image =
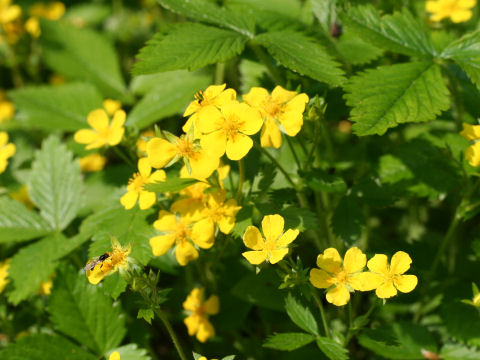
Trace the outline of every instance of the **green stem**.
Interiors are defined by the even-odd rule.
[[[326,319],[325,313],[321,299],[319,298],[315,288],[311,285],[310,284],[311,293],[320,311],[322,322],[324,328],[325,334],[327,338],[331,338],[330,330]]]
[[[334,153],[331,139],[327,128],[326,128],[324,119],[323,118],[318,120],[320,127],[321,132],[325,141],[327,158],[330,164],[333,162],[334,157]]]
[[[128,164],[134,168],[136,168],[136,164],[125,154],[124,154],[122,150],[121,150],[116,146],[114,146],[112,147],[115,153],[123,160]]]
[[[245,170],[243,158],[238,161],[239,175],[238,185],[236,197],[237,202],[241,202],[242,196],[242,190],[245,178]]]
[[[280,163],[267,151],[264,148],[257,144],[255,144],[255,147],[261,152],[266,155],[269,159],[282,173],[285,177],[287,181],[291,184],[294,189],[297,189],[297,186],[290,176]]]
[[[287,143],[293,156],[298,168],[298,169],[302,169],[301,164],[297,155],[295,151],[292,143],[290,138],[287,135],[286,137]]]
[[[215,76],[214,83],[218,85],[223,84],[224,82],[225,67],[225,63],[217,63],[216,66]]]
[[[361,328],[355,328],[353,322],[353,314],[350,303],[349,301],[349,325],[348,329],[347,334],[344,341],[344,346],[346,347],[352,338],[355,332],[355,330],[359,330]],[[373,311],[377,306],[379,302],[376,298],[374,301],[367,312],[363,317],[365,319],[365,323],[368,318],[369,318]]]
[[[280,73],[277,68],[271,63],[270,59],[261,47],[256,44],[255,42],[251,41],[250,41],[249,45],[250,47],[258,58],[267,68],[271,77],[274,81],[277,84],[282,85],[284,82],[282,77]]]
[[[156,307],[157,308],[154,308],[155,313],[160,319],[166,328],[173,343],[181,360],[186,360],[188,359],[183,350],[181,346],[178,338],[169,321],[167,317],[160,308]]]

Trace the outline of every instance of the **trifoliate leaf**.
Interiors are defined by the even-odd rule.
[[[264,343],[263,347],[284,351],[292,351],[304,346],[314,341],[316,336],[304,333],[281,333],[270,336]]]
[[[122,97],[126,89],[115,50],[110,42],[100,34],[93,30],[88,28],[77,28],[67,22],[42,20],[42,47],[44,59],[48,66],[57,72],[69,78],[81,80],[88,80],[94,83],[104,95],[116,98]]]
[[[7,242],[17,242],[24,241],[43,236],[49,233],[53,230],[49,224],[40,216],[36,212],[29,210],[21,203],[8,197],[4,196],[0,198],[0,243]]]
[[[71,152],[54,136],[51,136],[42,142],[42,148],[36,152],[29,181],[29,194],[32,200],[38,207],[43,218],[49,223],[51,227],[58,230],[62,230],[74,219],[81,204],[82,192],[82,181],[79,164],[74,160]]]
[[[408,11],[396,12],[392,15],[386,15],[381,17],[378,10],[372,5],[367,5],[350,8],[343,17],[348,27],[364,40],[369,42],[375,46],[379,47],[399,53],[412,56],[418,56],[431,57],[435,54],[435,50],[427,31],[421,22],[412,16]]]
[[[236,32],[217,28],[210,26],[189,22],[176,24],[167,35],[159,33],[153,37],[141,51],[138,55],[140,61],[136,63],[132,73],[137,75],[148,74],[172,70],[185,69],[194,70],[213,63],[225,61],[235,56],[243,51],[246,42],[248,38]]]
[[[345,86],[347,105],[353,107],[350,120],[356,123],[352,127],[355,134],[360,136],[376,134],[382,135],[390,128],[395,127],[399,124],[411,122],[423,122],[432,120],[443,111],[447,110],[450,105],[449,93],[441,74],[440,66],[430,62],[414,62],[411,63],[380,67],[376,69],[369,70],[352,78]]]
[[[345,360],[349,359],[348,350],[343,347],[338,343],[331,339],[324,337],[320,337],[316,339],[317,345],[322,352],[331,360]]]
[[[9,92],[9,96],[13,101],[18,112],[18,120],[27,124],[35,128],[40,128],[48,130],[61,130],[70,131],[88,127],[86,119],[89,112],[97,108],[102,108],[102,97],[93,85],[85,83],[73,83],[54,86],[33,86],[23,87]]]
[[[10,343],[7,347],[0,352],[0,360],[37,360],[54,359],[77,360],[94,360],[99,357],[89,352],[82,347],[75,344],[68,340],[64,337],[56,335],[40,334],[33,334],[20,338],[18,341]]]
[[[343,81],[343,71],[339,68],[339,64],[334,61],[320,45],[311,38],[299,32],[288,30],[283,31],[269,32],[261,34],[255,37],[254,41],[259,44],[265,46],[270,54],[281,64],[289,69],[312,78],[335,86],[340,85]]]
[[[300,303],[290,294],[286,297],[285,305],[285,309],[288,315],[293,322],[303,330],[311,334],[315,335],[319,335],[317,323],[313,315],[310,311],[308,307],[305,307]]]
[[[126,333],[124,316],[118,303],[114,304],[109,296],[104,294],[101,287],[89,284],[83,270],[80,274],[70,267],[57,272],[54,285],[54,290],[50,296],[50,304],[48,308],[51,318],[57,329],[87,347],[98,355],[104,354],[119,345]]]

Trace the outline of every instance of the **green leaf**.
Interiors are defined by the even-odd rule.
[[[190,178],[167,178],[165,182],[160,182],[148,184],[145,187],[146,190],[159,193],[172,192],[176,192],[194,184],[200,181],[196,179]]]
[[[115,273],[111,275],[106,277],[105,277],[103,281],[102,280],[103,286],[103,288],[107,294],[108,294],[114,299],[116,299],[126,290],[127,286],[127,282],[121,277],[119,273]]]
[[[345,86],[347,105],[353,107],[350,120],[356,123],[351,127],[355,133],[360,136],[376,134],[382,135],[390,128],[395,127],[399,124],[411,122],[423,122],[432,120],[443,111],[447,110],[450,105],[449,93],[441,74],[440,66],[430,62],[412,62],[414,63],[398,64],[372,69],[354,77]]]
[[[121,360],[150,360],[151,358],[147,353],[146,349],[138,348],[136,344],[129,344],[115,349],[114,351],[118,351],[120,355]],[[109,355],[110,357],[111,352],[109,352],[106,357],[108,359]]]
[[[87,351],[82,347],[78,346],[61,336],[42,334],[34,334],[22,337],[18,341],[10,343],[3,351],[0,351],[0,360],[38,360],[53,359],[76,360],[93,360],[98,359],[98,357]]]
[[[120,244],[125,246],[130,245],[132,250],[130,256],[138,261],[141,265],[146,265],[153,255],[149,243],[149,239],[157,234],[152,225],[151,219],[157,214],[153,209],[145,210],[141,210],[137,207],[130,210],[126,210],[120,205],[117,206],[104,209],[92,215],[85,219],[81,226],[81,232],[95,237],[94,238],[89,250],[89,258],[101,255],[111,248],[111,237],[116,237]]]
[[[194,1],[184,0],[159,0],[159,3],[164,7],[172,11],[180,14],[194,20],[221,26],[240,33],[249,37],[253,37],[253,33],[256,28],[251,16],[246,12],[236,12],[224,7],[220,7],[211,1],[199,0]]]
[[[418,56],[431,57],[435,54],[435,50],[428,33],[423,24],[414,17],[407,11],[399,12],[381,17],[378,10],[373,5],[365,5],[367,6],[351,7],[343,17],[348,27],[364,40],[376,46],[402,54],[413,56]]]
[[[396,322],[388,327],[379,327],[375,329],[366,329],[358,338],[360,344],[368,349],[381,356],[391,359],[423,359],[422,353],[422,349],[435,352],[436,350],[436,342],[432,335],[424,328],[416,324],[401,322]]]
[[[66,77],[74,79],[87,80],[93,82],[105,96],[120,98],[125,93],[126,87],[121,72],[115,49],[109,41],[97,32],[88,28],[77,28],[67,22],[42,20],[41,26],[42,28],[42,43],[43,57],[48,66]]]
[[[480,30],[474,31],[476,32],[466,34],[459,39],[453,42],[442,52],[441,57],[454,60],[467,74],[469,77],[477,86],[480,90]]]
[[[183,113],[189,101],[192,101],[194,94],[198,91],[207,87],[210,82],[210,76],[190,72],[183,70],[167,72],[153,75],[146,75],[140,76],[154,79],[156,84],[134,107],[129,114],[127,122],[127,126],[134,126],[140,129],[146,128],[155,122],[162,119],[179,113]]]
[[[299,172],[299,174],[306,182],[309,187],[316,191],[328,192],[329,193],[339,193],[341,194],[346,192],[347,186],[343,178],[337,175],[330,174],[323,170],[319,169],[312,169],[311,171],[305,172]]]
[[[17,118],[29,126],[50,130],[59,130],[72,131],[88,127],[86,120],[89,112],[97,108],[102,108],[102,98],[94,86],[86,83],[73,83],[54,86],[35,86],[23,87],[9,92],[9,96],[13,101],[18,112]]]
[[[343,81],[343,71],[339,68],[339,64],[334,61],[325,51],[322,47],[311,38],[306,36],[302,33],[290,30],[269,32],[254,37],[255,42],[266,47],[269,53],[281,64],[289,69],[312,78],[335,86],[340,85]]]
[[[480,360],[480,351],[473,349],[471,349],[463,345],[457,344],[447,344],[442,347],[440,354],[442,360]]]
[[[318,337],[316,340],[317,345],[322,352],[331,360],[346,360],[349,358],[348,354],[348,350],[343,347],[339,344],[333,340],[325,337]]]
[[[113,304],[111,298],[103,293],[100,287],[89,284],[83,272],[79,274],[72,267],[61,270],[57,275],[54,285],[54,290],[50,296],[50,304],[48,308],[51,318],[57,329],[90,349],[99,355],[103,354],[119,345],[126,333],[124,317],[118,304]]]
[[[218,62],[223,62],[242,52],[248,38],[236,32],[231,31],[200,24],[186,22],[175,25],[167,35],[159,33],[153,37],[141,51],[138,56],[140,61],[136,63],[132,73],[137,75],[154,73],[180,69],[186,69],[193,70]]]
[[[309,334],[301,333],[281,333],[270,336],[264,343],[263,347],[284,351],[292,351],[304,346],[314,341],[315,340],[315,336]]]
[[[382,55],[382,50],[375,46],[371,44],[360,39],[356,34],[352,32],[347,30],[338,40],[337,43],[337,49],[341,55],[342,59],[346,62],[350,64],[356,65],[360,65],[368,63],[372,61]]]
[[[151,322],[154,317],[154,313],[152,309],[150,308],[148,309],[140,309],[138,310],[137,319],[144,319],[147,323],[151,324]]]
[[[285,304],[285,308],[290,319],[298,326],[303,330],[311,334],[315,335],[319,335],[317,323],[313,315],[310,311],[308,307],[305,307],[301,304],[289,293],[286,299]]]
[[[343,196],[337,206],[331,220],[332,231],[344,241],[348,246],[360,238],[364,226],[366,221],[364,217],[360,206],[357,200],[354,196]]]
[[[0,243],[7,242],[14,242],[25,241],[45,235],[52,231],[52,230],[48,223],[34,211],[30,211],[21,203],[3,195],[0,199]]]
[[[478,310],[472,306],[466,306],[458,302],[451,302],[449,303],[443,303],[440,310],[440,315],[443,323],[450,336],[470,346],[480,346],[480,328],[475,325],[478,323]]]
[[[54,255],[57,244],[66,241],[66,238],[60,234],[46,238],[22,248],[15,254],[11,260],[9,272],[9,276],[13,281],[15,288],[9,294],[9,301],[15,304],[38,292],[41,282],[47,281],[52,275],[56,266]]]
[[[59,230],[63,230],[75,217],[79,208],[82,197],[82,179],[78,162],[74,160],[71,152],[54,136],[51,136],[42,142],[42,149],[36,152],[29,181],[29,194],[33,202],[40,208],[40,212],[44,219],[49,223],[52,228]]]

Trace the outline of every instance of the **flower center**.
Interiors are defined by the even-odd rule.
[[[178,223],[175,232],[175,237],[177,241],[182,242],[187,241],[187,237],[189,236],[189,231],[186,226],[186,225],[182,223]]]
[[[276,241],[274,240],[267,240],[265,243],[265,251],[266,249],[269,253],[270,252],[277,249]]]
[[[188,139],[184,138],[179,138],[176,144],[178,153],[183,157],[185,158],[189,158],[193,156],[195,152],[194,148],[194,144]]]
[[[336,274],[335,279],[335,283],[338,285],[348,283],[348,273],[343,270],[342,270]]]
[[[264,109],[267,114],[268,115],[273,118],[275,118],[279,116],[283,111],[283,105],[274,101],[271,99],[267,100],[269,101],[264,102]]]
[[[140,173],[136,172],[133,176],[134,177],[130,179],[128,185],[129,185],[133,184],[134,190],[137,191],[142,191],[145,184],[148,183],[148,179],[143,178]]]
[[[239,119],[237,115],[233,114],[225,118],[224,124],[223,125],[223,129],[226,134],[227,138],[227,139],[231,139],[234,140],[236,136],[242,127],[243,126],[243,122]]]

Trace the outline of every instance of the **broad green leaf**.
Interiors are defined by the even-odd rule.
[[[103,289],[114,299],[116,299],[126,290],[127,286],[127,282],[121,277],[119,273],[116,273],[106,277],[102,281],[103,285]]]
[[[313,315],[310,311],[308,307],[305,307],[300,303],[290,294],[286,297],[285,305],[285,309],[288,315],[293,322],[303,330],[311,334],[315,335],[319,335],[317,323]]]
[[[440,66],[430,62],[413,62],[381,67],[367,71],[352,78],[345,86],[347,105],[353,107],[350,120],[356,123],[352,127],[355,134],[360,136],[376,134],[382,135],[390,128],[395,127],[399,124],[411,122],[423,122],[432,120],[443,111],[447,110],[450,105],[449,93],[441,74]]]
[[[480,30],[474,31],[476,32],[466,34],[459,39],[453,42],[442,52],[441,57],[454,60],[467,74],[470,78],[477,86],[480,90]]]
[[[391,359],[400,359],[404,360],[411,359],[423,359],[422,349],[434,352],[436,351],[436,342],[431,333],[423,327],[412,323],[400,322],[396,322],[388,327],[379,327],[375,329],[365,329],[358,338],[360,345],[372,351],[376,354]]]
[[[32,200],[38,207],[43,218],[49,223],[51,227],[58,230],[62,230],[74,219],[81,204],[82,194],[82,181],[79,164],[73,159],[72,154],[55,136],[51,136],[42,142],[42,148],[36,152],[29,181],[29,194]]]
[[[375,46],[370,43],[364,41],[360,38],[351,32],[347,30],[338,40],[337,45],[337,49],[340,54],[342,59],[346,62],[350,64],[357,65],[365,64],[377,58],[382,55],[382,50]]]
[[[181,70],[177,71],[168,72],[152,75],[144,75],[140,77],[149,77],[155,79],[156,84],[134,107],[129,114],[127,122],[127,126],[134,126],[140,129],[146,128],[155,122],[164,118],[180,113],[182,114],[189,102],[193,100],[194,95],[197,91],[202,90],[208,86],[210,81],[210,76]]]
[[[48,309],[52,321],[57,329],[87,347],[98,355],[104,354],[119,345],[126,333],[124,316],[118,303],[114,304],[109,296],[104,294],[100,287],[89,284],[83,271],[79,274],[72,268],[67,268],[57,273]]]
[[[10,343],[7,347],[0,352],[0,360],[40,360],[53,359],[76,360],[96,360],[98,357],[84,349],[84,348],[73,343],[62,336],[43,334],[35,334],[31,335],[25,336],[14,342]]]
[[[309,187],[316,191],[319,191],[331,193],[339,193],[341,194],[346,192],[347,186],[343,178],[337,175],[330,174],[323,170],[319,169],[312,169],[311,171],[299,173],[306,182]]]
[[[52,275],[56,266],[54,255],[57,245],[67,240],[63,235],[57,234],[46,238],[22,248],[15,254],[11,260],[9,272],[9,277],[13,280],[14,290],[9,293],[9,301],[15,304],[38,292],[41,282],[47,281]]]
[[[439,314],[446,329],[451,336],[465,344],[471,346],[480,346],[480,328],[475,325],[478,323],[478,310],[474,307],[463,304],[459,302],[446,302],[442,304]]]
[[[168,34],[159,33],[153,37],[141,51],[138,55],[140,61],[136,63],[132,73],[137,75],[148,74],[173,70],[183,69],[194,70],[213,63],[226,61],[242,52],[248,38],[236,32],[205,25],[185,22],[176,24]]]
[[[35,86],[23,87],[9,92],[9,96],[13,101],[18,111],[18,119],[26,124],[35,128],[40,128],[48,130],[60,130],[71,131],[83,128],[88,127],[86,120],[89,112],[95,109],[102,107],[102,98],[94,86],[86,83],[72,83],[55,86]]]
[[[264,343],[263,347],[284,351],[291,351],[295,350],[312,342],[315,340],[315,336],[309,334],[301,333],[281,333],[270,336]]]
[[[448,344],[443,346],[440,353],[441,359],[446,360],[480,360],[480,351],[473,348],[469,348],[463,345],[457,344]]]
[[[135,344],[128,344],[115,349],[113,350],[118,352],[120,355],[121,360],[149,360],[152,358],[146,353],[148,352],[144,349],[140,348]],[[109,352],[106,357],[108,359],[109,355],[110,357],[111,352]]]
[[[7,242],[15,242],[24,241],[43,236],[52,231],[52,229],[46,221],[34,211],[29,210],[21,203],[6,196],[2,196],[0,199],[0,243]]]
[[[73,26],[66,22],[58,21],[42,21],[42,43],[43,57],[48,66],[68,78],[84,80],[88,80],[94,83],[101,91],[106,96],[118,98],[122,97],[126,89],[115,50],[111,43],[99,33],[91,29],[85,28],[80,29]]]
[[[435,49],[423,24],[411,15],[408,11],[396,12],[392,15],[386,15],[381,17],[378,10],[372,5],[351,7],[344,15],[343,18],[349,28],[355,32],[358,36],[376,46],[399,53],[412,56],[417,56],[432,57],[435,53]]]
[[[172,11],[197,21],[209,23],[230,29],[249,37],[253,37],[253,33],[255,29],[255,25],[250,15],[246,12],[236,12],[224,7],[219,7],[213,2],[206,0],[197,0],[193,1],[185,0],[158,0],[162,6]]]
[[[83,221],[81,228],[81,232],[95,237],[94,238],[89,250],[89,258],[101,255],[111,248],[111,237],[114,237],[124,246],[130,245],[132,249],[130,256],[143,265],[147,264],[153,255],[149,243],[149,239],[157,234],[152,225],[152,218],[156,216],[154,209],[145,210],[141,210],[137,207],[130,210],[125,210],[120,204],[116,206],[107,208],[92,215]]]
[[[155,192],[159,193],[172,192],[176,192],[194,184],[200,181],[196,179],[190,178],[167,178],[166,181],[148,184],[145,187],[146,190]]]
[[[331,360],[345,360],[349,359],[348,350],[343,347],[339,344],[333,340],[325,337],[320,337],[316,339],[317,345],[322,352]]]
[[[269,53],[281,64],[289,69],[312,78],[335,86],[340,85],[343,81],[343,71],[339,68],[339,64],[334,61],[325,51],[322,47],[311,38],[299,32],[288,30],[283,31],[269,32],[255,36],[254,41],[266,47]]]
[[[331,223],[332,231],[344,241],[348,246],[360,238],[366,221],[362,213],[361,208],[357,200],[354,196],[349,195],[343,197],[338,204],[331,219]]]

